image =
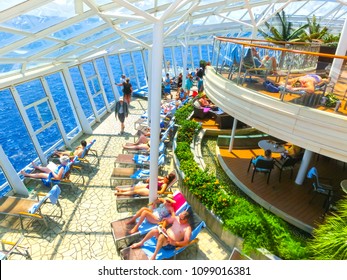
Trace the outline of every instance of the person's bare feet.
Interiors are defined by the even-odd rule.
[[[26,172],[23,170],[22,171],[21,169],[20,174],[24,176],[26,175]]]
[[[37,168],[37,164],[34,162],[32,162],[33,167],[36,169]]]
[[[135,243],[130,246],[131,250],[132,249],[140,248],[143,244],[140,242],[136,243]]]
[[[148,260],[156,260],[156,256],[152,255],[150,259]]]

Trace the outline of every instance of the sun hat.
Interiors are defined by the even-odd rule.
[[[167,196],[163,197],[163,199],[171,203],[176,203],[176,202],[173,198],[172,194],[168,194]]]

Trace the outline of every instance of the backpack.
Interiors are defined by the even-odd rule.
[[[264,87],[268,92],[277,93],[279,92],[279,88],[273,83],[270,81],[265,81],[263,84]]]

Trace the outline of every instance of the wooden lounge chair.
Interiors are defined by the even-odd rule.
[[[157,224],[151,224],[145,220],[140,226],[138,232],[130,234],[128,231],[134,227],[135,223],[127,224],[130,220],[132,216],[124,218],[116,220],[111,222],[111,230],[114,240],[116,247],[117,252],[119,252],[120,244],[123,243],[128,247],[129,242],[135,238],[148,232],[153,228],[157,226]],[[177,202],[172,205],[177,215],[189,207],[184,197],[180,191],[176,191],[173,195],[173,199]]]
[[[197,236],[203,228],[207,227],[206,226],[205,222],[200,219],[196,214],[192,212],[191,208],[187,211],[191,211],[191,215],[190,224],[192,228],[192,232],[190,242],[187,246],[183,247],[177,247],[173,249],[160,249],[157,255],[157,260],[174,258],[183,251],[190,246],[194,244],[197,244],[198,240]],[[124,248],[120,251],[120,255],[123,260],[148,260],[149,257],[152,256],[155,250],[157,240],[153,237],[145,242],[143,247],[133,249],[129,247]]]
[[[112,186],[116,185],[116,182],[119,182],[120,186],[123,181],[128,181],[134,182],[149,178],[150,174],[148,169],[137,169],[133,167],[114,167],[110,176],[110,186]]]
[[[114,162],[115,167],[117,167],[117,164],[122,165],[131,166],[135,166],[141,168],[148,168],[150,163],[150,157],[149,155],[135,154],[119,154],[116,158]],[[162,167],[165,162],[166,158],[166,154],[160,154],[158,160],[158,166]]]
[[[56,185],[46,194],[42,193],[38,193],[37,196],[38,199],[33,199],[17,197],[10,196],[0,198],[0,214],[12,216],[19,218],[22,231],[24,231],[24,226],[23,219],[25,218],[33,220],[39,220],[44,222],[47,227],[46,215],[44,215],[41,211],[44,205],[48,203],[56,204],[60,211],[60,218],[62,215],[62,209],[58,201],[59,195],[61,191],[58,185]],[[39,198],[43,196],[40,200]]]

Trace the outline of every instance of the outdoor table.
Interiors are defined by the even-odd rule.
[[[264,150],[264,151],[269,150],[274,153],[281,153],[285,151],[286,150],[283,145],[281,145],[274,141],[270,140],[262,140],[258,142],[258,146]]]

